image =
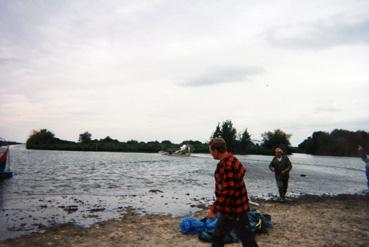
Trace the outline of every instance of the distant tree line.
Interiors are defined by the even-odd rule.
[[[313,134],[298,145],[298,148],[305,153],[309,154],[320,155],[345,156],[357,156],[357,146],[361,144],[368,153],[369,147],[369,133],[365,131],[356,131],[356,132],[340,129],[336,129],[329,133],[321,131],[314,132]]]
[[[1,137],[0,138],[0,146],[5,146],[19,144],[19,143],[12,141],[8,141]]]
[[[155,141],[145,142],[141,142],[134,140],[130,140],[126,142],[121,142],[108,136],[102,139],[92,139],[92,133],[86,132],[80,134],[77,142],[62,140],[55,137],[54,133],[46,129],[42,129],[38,131],[34,130],[33,132],[26,142],[26,148],[29,149],[62,150],[87,151],[102,151],[125,152],[136,152],[155,153],[162,150],[169,151],[174,151],[179,149],[184,144],[190,145],[191,149],[196,153],[204,153],[208,151],[208,145],[199,141],[191,141],[193,140],[184,141],[178,144],[172,143],[171,141],[167,140],[161,142]]]
[[[288,154],[298,152],[319,155],[352,156],[357,156],[357,145],[362,145],[368,152],[369,146],[369,133],[364,131],[358,131],[354,132],[340,129],[336,129],[329,133],[321,131],[315,132],[296,147],[292,147],[290,143],[291,133],[290,135],[279,129],[263,132],[261,142],[253,142],[247,128],[240,132],[235,129],[231,120],[227,120],[218,124],[210,138],[221,137],[225,139],[229,150],[234,153],[239,154],[258,154],[271,155],[276,147],[280,147]],[[158,141],[140,142],[136,140],[130,140],[125,142],[121,142],[108,136],[102,139],[92,139],[92,134],[87,131],[79,135],[77,142],[62,140],[55,137],[54,133],[46,129],[41,129],[32,133],[26,143],[26,148],[31,149],[66,150],[85,151],[105,151],[128,152],[138,152],[155,153],[161,151],[173,152],[177,150],[184,144],[188,144],[195,153],[209,153],[207,142],[189,140],[176,144],[168,140]]]
[[[173,152],[177,150],[184,144],[189,145],[194,153],[209,153],[208,144],[199,141],[189,140],[177,144],[167,140],[160,142],[156,141],[142,142],[135,140],[130,140],[126,142],[121,142],[108,136],[102,139],[92,139],[92,134],[87,131],[78,135],[78,142],[62,140],[56,137],[54,133],[46,129],[42,129],[38,131],[34,130],[26,142],[26,147],[29,149],[66,150],[85,151],[106,151],[129,152],[138,152],[155,153],[160,151]],[[222,122],[222,124],[218,123],[214,132],[210,138],[221,137],[226,140],[229,150],[234,153],[241,154],[272,154],[275,147],[282,147],[286,152],[291,153],[291,149],[289,139],[291,135],[285,133],[280,129],[263,133],[263,141],[261,145],[253,143],[247,129],[240,133],[233,127],[233,123],[229,120]]]

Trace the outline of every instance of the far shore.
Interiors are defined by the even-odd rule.
[[[152,152],[144,151],[129,151],[113,150],[115,149],[110,150],[106,150],[82,149],[78,149],[58,148],[53,147],[47,148],[48,147],[45,147],[41,148],[28,148],[29,150],[33,150],[54,151],[60,151],[81,152],[103,152],[124,153],[160,153],[160,151],[156,152],[156,151]],[[357,159],[361,158],[357,156],[350,156],[334,155],[332,154],[328,155],[313,154],[305,153],[301,151],[295,152],[297,151],[295,151],[287,155],[302,154],[317,156],[326,157],[348,158],[359,158]],[[268,156],[272,156],[274,155],[272,151],[266,151],[268,152],[261,153],[255,152],[256,153],[237,154],[236,152],[236,155],[253,155]],[[192,153],[193,155],[200,154],[209,154],[208,150],[203,152],[196,152]],[[27,145],[23,143],[19,143],[10,145],[9,146],[23,145]]]
[[[362,195],[345,195],[333,197],[320,197],[314,196],[303,197],[297,200],[289,201],[283,203],[270,201],[259,201],[260,205],[251,207],[271,215],[273,227],[265,234],[257,234],[256,238],[259,246],[270,247],[302,246],[306,247],[341,246],[364,247],[369,246],[369,193]],[[202,242],[195,235],[181,235],[178,227],[181,217],[177,217],[153,215],[140,215],[133,211],[122,218],[96,224],[88,229],[69,224],[51,228],[41,232],[11,240],[0,242],[0,247],[18,246],[22,247],[39,246],[76,246],[80,247],[89,246],[164,246],[210,246],[210,244]],[[195,214],[196,217],[204,217],[206,212],[202,211]],[[239,244],[231,244],[230,246],[242,246]]]

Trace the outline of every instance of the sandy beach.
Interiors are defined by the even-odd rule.
[[[322,246],[369,246],[369,195],[348,195],[333,197],[306,197],[296,200],[282,203],[278,202],[260,201],[260,206],[254,208],[271,215],[273,227],[265,234],[258,234],[256,238],[260,246],[309,246],[313,247]],[[0,243],[0,247],[17,246],[76,246],[80,247],[89,246],[171,246],[210,246],[210,244],[201,242],[196,236],[180,234],[178,225],[182,217],[176,217],[153,215],[140,215],[132,212],[120,219],[100,223],[88,228],[84,228],[72,225],[64,225],[48,229],[42,232],[11,240],[7,240]],[[205,211],[197,212],[196,216],[201,217],[205,216]],[[239,244],[231,244],[230,246],[242,246]]]

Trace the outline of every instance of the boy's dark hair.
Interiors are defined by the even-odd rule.
[[[221,153],[225,153],[227,150],[227,146],[225,140],[222,138],[214,138],[209,142],[209,146],[211,150],[216,150],[220,152]]]

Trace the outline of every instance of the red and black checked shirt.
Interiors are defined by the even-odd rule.
[[[215,213],[220,213],[224,215],[231,216],[238,216],[243,213],[249,210],[247,190],[244,182],[243,178],[246,172],[246,170],[242,165],[240,161],[229,152],[229,156],[222,160],[218,163],[217,168],[214,175],[216,184],[215,189],[216,200],[210,209]]]

